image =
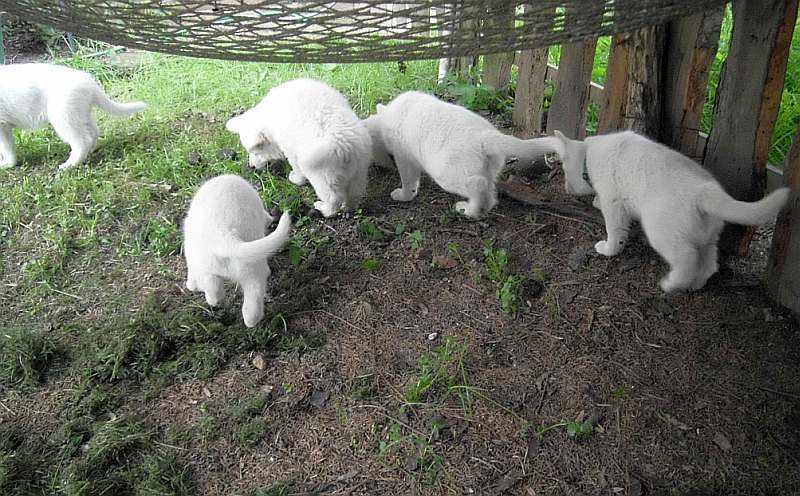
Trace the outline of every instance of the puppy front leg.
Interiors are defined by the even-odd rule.
[[[415,198],[418,192],[421,170],[408,161],[400,157],[396,157],[396,165],[401,178],[401,183],[402,187],[391,192],[391,198],[396,201],[400,201],[404,202],[409,201]]]
[[[607,239],[596,243],[595,248],[598,253],[607,256],[614,256],[620,253],[624,247],[628,238],[630,221],[630,217],[619,200],[615,198],[607,201],[600,201],[600,207],[605,220],[607,235]]]
[[[16,157],[13,133],[13,127],[6,125],[0,125],[0,168],[9,168],[16,165]]]

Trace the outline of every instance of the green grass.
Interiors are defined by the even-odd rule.
[[[31,387],[39,384],[45,379],[46,373],[56,355],[57,344],[50,332],[24,328],[8,329],[0,328],[0,384],[7,386],[15,386],[20,385]]]

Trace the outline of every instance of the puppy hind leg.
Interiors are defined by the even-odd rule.
[[[264,300],[266,292],[266,285],[265,278],[260,278],[243,282],[242,287],[244,298],[242,309],[242,313],[245,325],[249,328],[253,327],[264,317]]]
[[[699,269],[697,276],[691,285],[692,289],[699,289],[703,287],[711,276],[718,271],[718,250],[716,240],[715,241],[704,246],[699,249],[699,261],[698,265]]]
[[[0,168],[9,168],[16,165],[16,156],[13,132],[13,128],[9,125],[0,125]]]
[[[94,149],[99,135],[99,130],[90,115],[87,120],[80,122],[71,121],[67,118],[59,118],[50,120],[58,136],[71,147],[71,152],[69,158],[63,164],[59,165],[59,170],[64,170],[76,166],[83,162]]]

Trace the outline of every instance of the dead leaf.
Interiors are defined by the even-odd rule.
[[[446,256],[440,256],[438,255],[433,257],[433,261],[436,266],[441,269],[448,270],[454,268],[458,265],[456,261]]]
[[[264,370],[266,366],[266,362],[262,354],[261,353],[257,353],[254,357],[252,361],[253,366],[259,370]]]
[[[202,389],[202,394],[208,398],[210,398],[212,395],[211,391],[206,387],[204,386]]]
[[[713,440],[716,445],[721,449],[726,452],[730,451],[732,449],[732,445],[726,436],[719,432],[714,435]]]
[[[311,405],[321,409],[325,407],[330,396],[330,394],[328,391],[324,391],[314,390],[311,395],[309,401]]]

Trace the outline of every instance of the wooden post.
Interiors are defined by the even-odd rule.
[[[603,97],[598,123],[598,134],[603,134],[623,128],[623,121],[629,86],[630,77],[631,35],[626,33],[615,35],[612,40],[606,74]]]
[[[3,18],[3,14],[4,13],[0,12],[0,65],[5,64],[5,50],[4,39]]]
[[[697,155],[698,146],[700,126],[708,84],[709,72],[718,48],[721,24],[724,16],[724,5],[705,12],[686,17],[670,22],[667,26],[665,53],[664,102],[664,126],[662,136],[663,142],[697,161],[702,162],[703,157]]]
[[[661,102],[662,98],[661,77],[661,65],[664,43],[664,26],[654,26],[641,29],[629,34],[622,34],[614,37],[607,72],[604,101],[601,107],[598,130],[600,134],[620,129],[630,129],[658,140],[661,134]]]
[[[555,89],[548,113],[547,126],[547,134],[552,134],[554,130],[558,130],[573,139],[583,139],[586,134],[586,121],[592,71],[596,46],[596,39],[589,41],[562,45],[558,72],[555,79]],[[584,15],[586,10],[594,11],[593,21],[600,25],[605,9],[605,2],[590,1],[585,7],[581,7]],[[568,9],[565,14],[565,22],[568,26],[574,17]]]
[[[503,53],[497,53],[484,56],[484,62],[482,83],[503,92],[507,92],[511,79],[511,70],[514,60],[514,51]],[[513,29],[515,17],[515,4],[511,2],[495,2],[489,4],[484,23],[485,29],[492,32],[499,30],[505,31]]]
[[[766,183],[766,161],[783,89],[787,61],[797,14],[798,0],[734,0],[733,5],[734,22],[729,53],[719,82],[713,128],[709,137],[704,164],[721,183],[728,193],[738,200],[755,201],[762,197]],[[743,256],[747,254],[754,229],[730,225],[723,232],[720,242],[720,249],[727,253]]]
[[[767,269],[766,282],[769,291],[778,302],[800,315],[800,127],[794,137],[792,146],[784,162],[784,182],[792,191],[789,201],[778,217],[774,231]]]
[[[521,128],[527,136],[538,135],[542,130],[544,93],[547,70],[548,56],[548,47],[538,49],[528,49],[520,52],[518,64],[519,71],[512,119],[515,125]],[[524,8],[527,13],[531,9],[530,5],[526,4]],[[551,15],[550,11],[544,15]]]

